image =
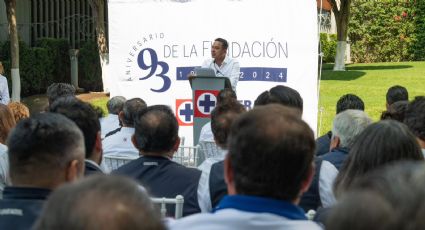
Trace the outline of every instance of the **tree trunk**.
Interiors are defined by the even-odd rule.
[[[110,88],[110,83],[107,75],[109,63],[109,56],[106,36],[104,18],[105,0],[90,0],[89,2],[93,10],[93,15],[95,19],[96,26],[96,30],[97,42],[102,73],[103,90],[108,93]]]
[[[348,29],[348,25],[350,13],[350,8],[351,0],[340,0],[339,9],[337,4],[335,0],[331,0],[332,8],[335,17],[337,29],[337,47],[334,66],[333,70],[338,71],[345,71],[345,56],[347,41]]]
[[[333,70],[336,71],[345,71],[345,54],[347,41],[338,41],[337,44],[336,54],[334,66]]]
[[[5,0],[6,9],[9,26],[9,34],[11,54],[11,64],[12,94],[12,98],[11,96],[12,101],[20,101],[20,95],[21,87],[20,83],[19,64],[19,45],[17,29],[16,14],[16,0]]]

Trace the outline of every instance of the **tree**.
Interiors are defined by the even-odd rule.
[[[337,4],[336,0],[330,0],[333,12],[335,17],[337,29],[337,47],[335,59],[334,70],[339,70],[337,71],[345,70],[345,52],[347,43],[348,25],[350,14],[350,10],[351,0],[339,0],[339,4]]]
[[[107,41],[106,36],[104,18],[105,18],[104,14],[105,6],[105,0],[88,0],[92,8],[94,18],[96,25],[96,33],[99,55],[102,71],[102,77],[103,87],[104,91],[109,92],[109,82],[106,74],[107,72],[107,68],[109,64],[109,57]]]
[[[19,64],[19,45],[17,28],[16,13],[16,0],[3,0],[5,1],[7,17],[9,26],[9,34],[11,54],[11,62],[12,96],[12,101],[20,101],[20,95],[21,87],[20,83]]]

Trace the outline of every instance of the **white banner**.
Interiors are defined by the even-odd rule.
[[[190,101],[193,95],[186,75],[196,66],[200,66],[204,60],[211,57],[211,44],[214,39],[220,37],[229,41],[228,55],[238,60],[241,67],[241,75],[237,88],[238,100],[251,109],[256,98],[262,92],[280,84],[295,88],[304,99],[304,118],[315,131],[317,126],[317,72],[318,68],[317,11],[316,1],[311,0],[180,0],[171,1],[135,0],[130,1],[116,0],[109,0],[109,30],[110,60],[111,96],[122,95],[128,99],[138,97],[144,99],[149,105],[158,104],[169,104],[176,112],[180,125],[180,135],[186,137],[186,144],[192,143],[192,132],[193,106]]]

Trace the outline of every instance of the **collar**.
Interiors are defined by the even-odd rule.
[[[87,164],[88,163],[92,166],[99,170],[99,171],[103,172],[103,171],[99,165],[95,162],[89,159],[85,159],[85,163]]]
[[[3,192],[3,199],[28,199],[45,200],[51,192],[51,190],[42,188],[24,187],[17,187],[12,186],[8,187],[5,187],[4,191]]]
[[[213,212],[224,209],[230,208],[239,210],[243,211],[259,213],[270,213],[284,217],[288,219],[297,220],[307,220],[307,219],[303,210],[297,206],[289,202],[280,200],[262,197],[257,196],[235,195],[225,196],[220,202]]]

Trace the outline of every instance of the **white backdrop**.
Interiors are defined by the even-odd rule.
[[[317,8],[315,0],[176,0],[163,1],[159,0],[109,0],[109,32],[110,58],[111,96],[122,95],[127,98],[140,97],[150,105],[157,104],[166,104],[171,106],[176,113],[180,124],[180,135],[185,137],[188,144],[192,143],[192,131],[190,111],[193,107],[190,102],[191,90],[186,75],[196,66],[200,66],[205,59],[210,57],[211,42],[219,36],[229,41],[228,55],[240,61],[242,75],[237,86],[238,100],[251,109],[254,101],[261,92],[279,84],[287,85],[299,91],[304,101],[304,118],[316,131],[318,106],[317,89]]]

